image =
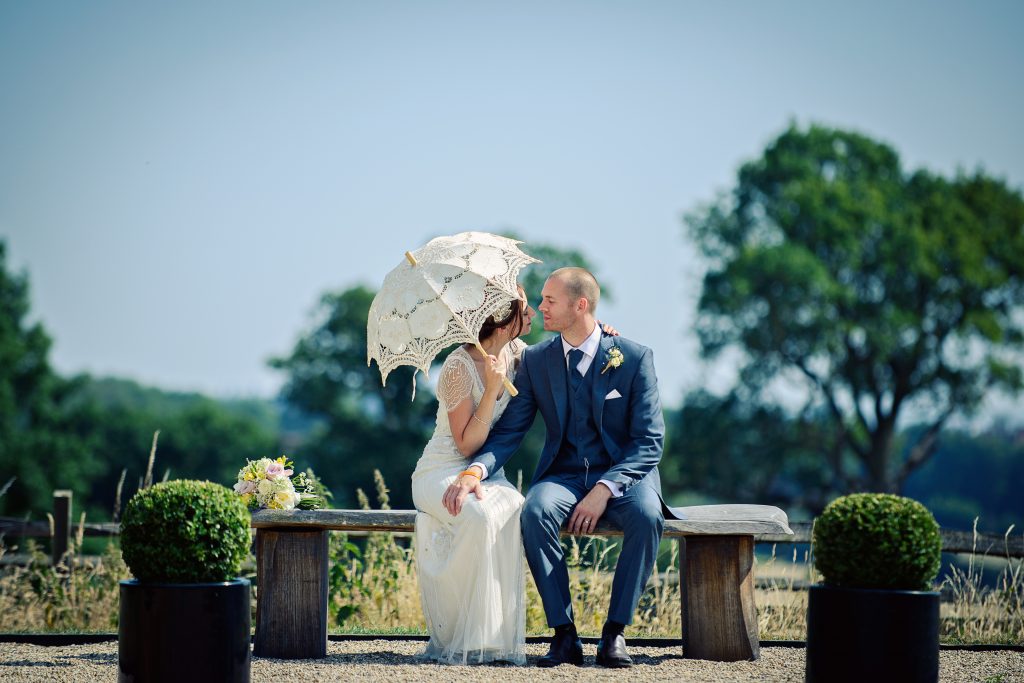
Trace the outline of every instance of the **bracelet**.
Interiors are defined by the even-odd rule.
[[[471,418],[474,419],[481,424],[482,424],[489,429],[490,429],[490,425],[489,424],[478,417],[475,412],[471,414]]]
[[[459,473],[458,478],[464,475],[468,475],[477,478],[479,481],[482,477],[474,471],[468,469]]]

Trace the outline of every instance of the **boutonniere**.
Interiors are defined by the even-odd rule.
[[[603,374],[610,369],[618,368],[624,362],[624,357],[620,349],[616,346],[609,349],[606,356],[606,363],[600,374]]]

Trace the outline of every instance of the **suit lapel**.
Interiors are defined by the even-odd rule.
[[[599,431],[603,430],[602,420],[604,403],[611,377],[611,369],[601,374],[607,363],[607,357],[609,349],[614,346],[613,337],[602,334],[597,352],[591,367],[592,371],[596,373],[593,378],[592,397],[591,403],[593,408],[595,423]]]
[[[559,426],[560,434],[564,433],[567,411],[567,388],[565,364],[566,363],[560,336],[556,336],[550,343],[545,355],[549,381],[552,397],[559,419]]]

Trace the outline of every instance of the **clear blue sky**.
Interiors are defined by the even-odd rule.
[[[122,375],[170,389],[195,389],[218,395],[272,395],[282,380],[264,361],[292,349],[321,293],[361,283],[376,286],[407,250],[440,233],[515,228],[525,239],[584,249],[616,296],[601,312],[625,334],[654,347],[665,403],[676,406],[686,389],[722,383],[729,373],[701,365],[691,330],[701,267],[685,238],[680,216],[732,186],[739,164],[754,157],[792,121],[853,128],[895,145],[906,165],[948,174],[980,166],[1020,188],[1024,179],[1024,2],[646,2],[0,2],[0,238],[7,241],[11,265],[31,275],[33,313],[56,338],[52,358],[59,371]]]

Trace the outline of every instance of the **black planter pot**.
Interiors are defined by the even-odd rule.
[[[938,680],[939,593],[924,591],[849,589],[818,585],[810,587],[808,607],[806,661],[806,682],[811,683],[825,682],[868,681],[934,682]]]
[[[156,584],[127,580],[120,582],[119,663],[119,683],[182,682],[249,683],[251,654],[250,583],[246,578],[226,582],[193,584]]]

